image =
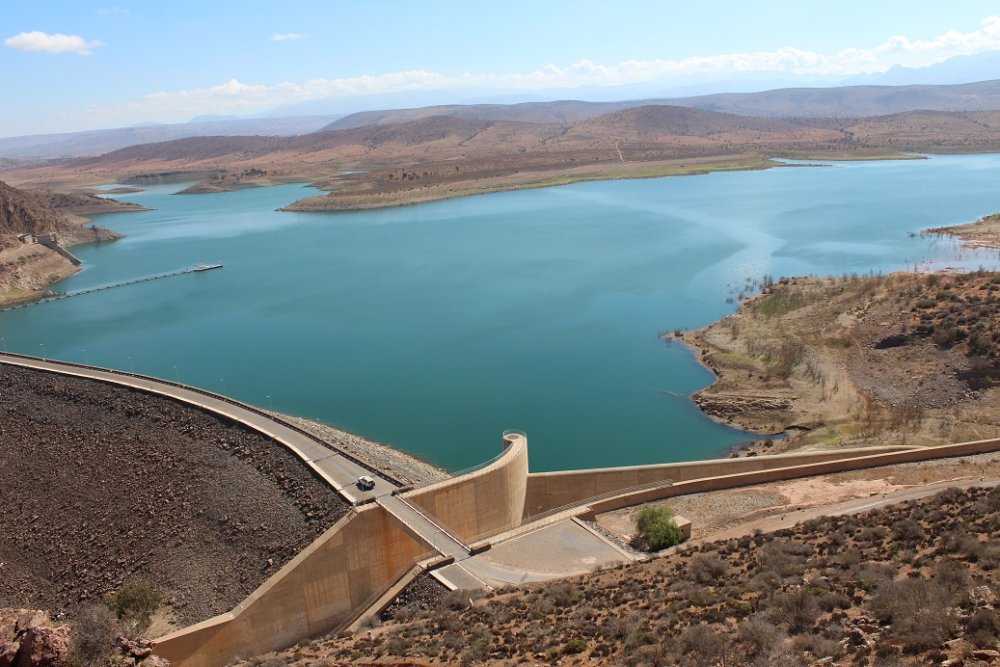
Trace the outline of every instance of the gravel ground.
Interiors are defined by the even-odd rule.
[[[416,577],[379,616],[379,620],[383,621],[411,616],[416,611],[424,611],[440,608],[445,597],[449,593],[448,589],[439,582],[428,573],[424,572]]]
[[[810,493],[799,493],[811,485],[821,487],[813,499],[794,503],[795,508],[812,507],[870,495],[872,490],[910,487],[944,481],[953,481],[1000,477],[1000,453],[988,453],[950,459],[902,464],[753,486],[737,489],[681,496],[656,503],[669,507],[678,514],[692,521],[692,537],[697,538],[709,537],[714,533],[751,521],[792,510],[792,499],[809,498]],[[597,517],[597,525],[621,543],[635,532],[635,517],[643,507],[637,506],[603,514]]]
[[[181,625],[200,621],[230,609],[348,511],[347,503],[294,456],[264,436],[172,400],[93,381],[0,365],[0,605],[71,611],[79,603],[99,601],[104,594],[132,578],[145,578],[161,591],[173,617]]]

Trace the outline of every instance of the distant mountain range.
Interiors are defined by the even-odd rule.
[[[343,129],[379,124],[401,123],[434,116],[527,122],[561,123],[566,124],[629,108],[665,104],[747,116],[789,118],[856,118],[920,110],[943,111],[1000,110],[1000,79],[960,85],[860,86],[833,88],[793,88],[751,93],[729,93],[670,99],[605,102],[562,101],[513,104],[449,105],[405,109],[363,112],[349,115],[330,123],[324,130]]]
[[[333,115],[273,118],[233,119],[197,119],[188,123],[159,125],[154,124],[113,129],[68,133],[33,135],[0,139],[0,158],[17,159],[40,159],[97,155],[125,147],[147,143],[160,142],[189,137],[201,136],[266,135],[290,136],[312,132],[321,129],[339,116]]]

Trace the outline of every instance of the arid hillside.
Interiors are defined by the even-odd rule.
[[[25,190],[12,187],[0,180],[0,306],[38,298],[48,285],[73,274],[77,269],[70,261],[53,250],[30,240],[23,242],[17,237],[24,234],[57,234],[61,246],[68,246],[118,239],[120,235],[107,229],[84,226],[87,220],[78,216],[90,214],[142,210],[141,206],[79,193],[58,193],[47,190]]]
[[[295,137],[197,137],[121,149],[98,157],[59,161],[1,172],[16,183],[67,187],[86,183],[202,179],[189,193],[210,192],[294,181],[311,181],[332,194],[288,206],[297,210],[339,210],[398,205],[492,191],[549,185],[589,179],[643,177],[774,166],[768,160],[773,156],[835,158],[900,157],[900,151],[928,150],[993,151],[1000,147],[1000,112],[913,112],[860,119],[750,117],[672,105],[645,105],[587,117],[586,105],[571,113],[551,115],[534,106],[504,115],[496,109],[480,118],[453,108],[439,109],[452,115],[403,114],[399,123],[378,115],[366,116],[373,124],[353,125]]]
[[[0,607],[26,607],[73,614],[82,603],[99,603],[105,594],[136,578],[148,582],[163,595],[165,619],[178,626],[197,622],[231,609],[347,511],[347,503],[287,449],[257,433],[169,399],[93,381],[0,365],[0,505],[3,509],[0,534]]]
[[[927,665],[953,659],[966,666],[997,664],[1000,614],[995,610],[1000,547],[995,535],[1000,521],[1000,490],[952,489],[921,501],[911,501],[857,515],[814,519],[791,528],[696,546],[650,561],[623,565],[591,575],[512,591],[500,591],[474,601],[459,591],[426,608],[397,609],[394,620],[349,637],[318,641],[245,664],[272,664],[419,665],[484,664],[777,666],[810,665]]]
[[[784,449],[805,445],[840,446],[911,443],[928,445],[1000,436],[1000,274],[980,271],[970,273],[894,274],[888,276],[786,279],[765,286],[762,294],[743,304],[738,313],[683,337],[697,348],[703,361],[719,376],[714,384],[693,397],[703,411],[725,422],[766,433],[790,432],[792,436],[774,441],[773,448]]]
[[[588,102],[572,100],[510,104],[445,105],[405,109],[367,111],[348,115],[331,123],[323,129],[343,129],[375,124],[402,123],[433,115],[438,115],[487,120],[512,120],[530,122],[552,122],[565,124],[625,109],[651,105],[672,105],[747,116],[783,118],[841,118],[886,115],[918,110],[953,111],[1000,110],[1000,79],[966,84],[944,85],[869,85],[822,88],[787,88],[751,93],[725,93],[679,98],[637,100],[617,102]]]

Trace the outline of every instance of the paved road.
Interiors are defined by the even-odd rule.
[[[469,548],[447,532],[440,526],[415,507],[398,496],[384,495],[377,498],[375,501],[426,542],[443,555],[453,557],[457,561],[469,557]]]
[[[165,396],[227,416],[275,439],[296,453],[328,483],[351,502],[387,495],[397,488],[395,484],[349,459],[336,449],[316,438],[304,434],[276,420],[218,396],[151,378],[27,357],[0,354],[0,363],[57,372],[61,374],[87,378],[134,388]],[[355,484],[361,475],[367,475],[375,479],[375,488],[369,491],[361,491]]]

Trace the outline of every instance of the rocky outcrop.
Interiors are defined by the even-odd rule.
[[[55,626],[43,611],[19,609],[13,610],[0,610],[0,667],[58,667],[70,665],[71,645],[71,629],[68,625]]]
[[[73,274],[79,261],[65,251],[65,247],[121,238],[120,234],[102,228],[84,226],[87,221],[76,214],[136,210],[142,210],[140,206],[108,200],[86,194],[62,194],[49,191],[20,190],[0,181],[0,307],[43,297],[42,290],[51,284]],[[58,245],[43,246],[32,241],[49,235],[58,239]]]
[[[74,649],[74,625],[52,621],[45,611],[22,609],[0,609],[0,667],[72,667],[80,664],[79,651]],[[122,667],[169,667],[169,661],[152,655],[152,642],[144,638],[130,638],[119,635],[112,646],[109,636],[108,646],[109,656],[107,664],[118,665]]]

